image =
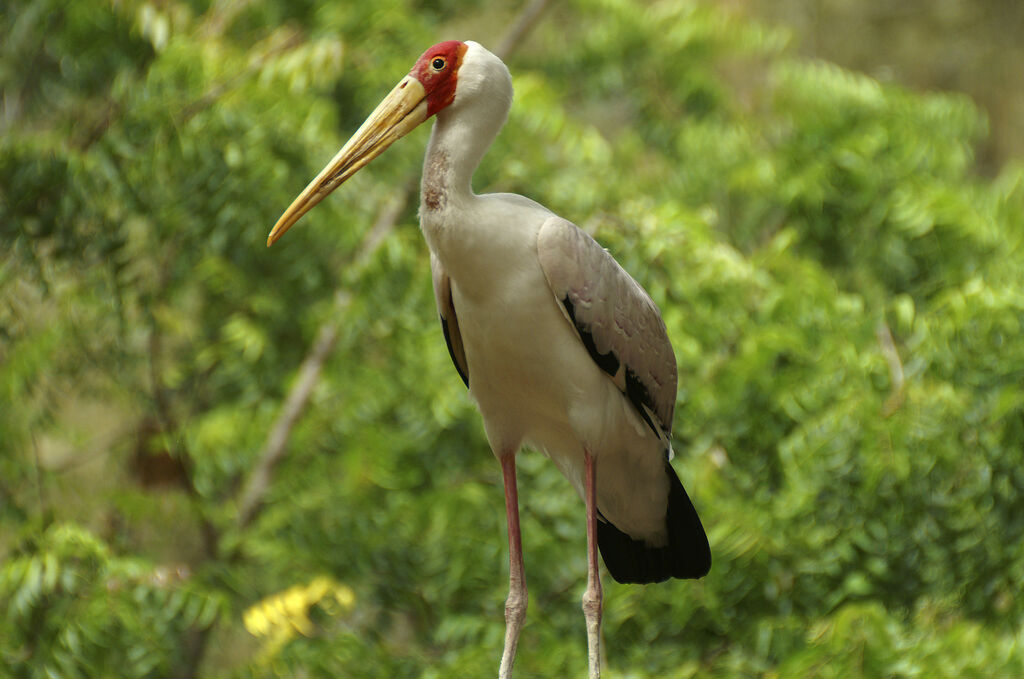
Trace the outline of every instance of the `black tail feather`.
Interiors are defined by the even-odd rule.
[[[701,578],[709,572],[711,564],[711,553],[706,535],[696,511],[671,465],[666,460],[665,465],[670,484],[666,523],[668,534],[668,543],[661,547],[650,547],[641,540],[633,539],[607,521],[598,521],[597,531],[599,548],[608,571],[618,583],[648,583],[659,582],[672,578]]]

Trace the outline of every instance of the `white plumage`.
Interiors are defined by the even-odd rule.
[[[451,304],[438,303],[441,317],[455,315],[466,362],[461,371],[468,375],[470,392],[480,408],[491,447],[497,457],[518,450],[522,442],[531,443],[550,457],[583,497],[583,446],[599,461],[597,506],[602,515],[619,529],[654,546],[664,546],[668,486],[663,461],[672,452],[668,436],[676,392],[675,361],[660,314],[644,290],[592,239],[536,202],[515,194],[473,194],[469,179],[505,120],[512,100],[512,80],[503,62],[475,42],[468,42],[454,102],[438,113],[424,163],[420,212],[421,227],[431,251],[436,295],[440,284],[450,289]],[[559,300],[570,292],[586,301],[575,306],[576,320],[588,326],[599,354],[613,351],[622,360],[616,375],[610,376],[595,363]],[[625,371],[629,365],[654,399],[650,415],[657,431],[646,425],[626,396]]]

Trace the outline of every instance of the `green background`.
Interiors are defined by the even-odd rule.
[[[878,19],[876,3],[814,3],[806,16],[792,3],[589,0],[551,2],[530,22],[530,6],[402,0],[307,2],[85,2],[15,1],[0,15],[0,675],[14,677],[470,677],[494,675],[501,652],[507,563],[500,471],[439,334],[415,195],[428,126],[397,144],[267,251],[264,240],[275,219],[427,46],[446,38],[471,38],[506,53],[517,93],[510,120],[476,175],[475,189],[527,194],[594,234],[649,291],[662,309],[680,366],[673,462],[705,520],[715,561],[708,578],[642,587],[605,582],[604,652],[607,677],[1024,677],[1024,340],[1024,167],[1019,160],[1019,67],[1021,12],[1013,2],[910,3],[907,15]],[[587,662],[581,599],[586,572],[583,504],[549,462],[528,450],[520,456],[520,491],[530,605],[517,660],[517,677],[582,676]]]

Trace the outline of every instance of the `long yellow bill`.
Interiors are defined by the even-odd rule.
[[[320,173],[309,184],[280,217],[270,233],[267,242],[268,247],[278,240],[290,227],[324,198],[401,137],[426,120],[428,105],[423,85],[414,77],[406,76],[384,99],[351,138]]]

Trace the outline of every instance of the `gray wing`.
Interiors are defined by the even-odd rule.
[[[539,231],[537,244],[540,263],[549,285],[594,361],[613,379],[656,435],[670,435],[677,387],[677,372],[674,354],[659,310],[645,290],[590,236],[568,221],[557,217],[547,220]]]
[[[431,252],[430,259],[435,299],[447,347],[455,367],[463,381],[468,388],[468,365],[466,359],[465,352],[452,299],[450,279],[437,257]]]

